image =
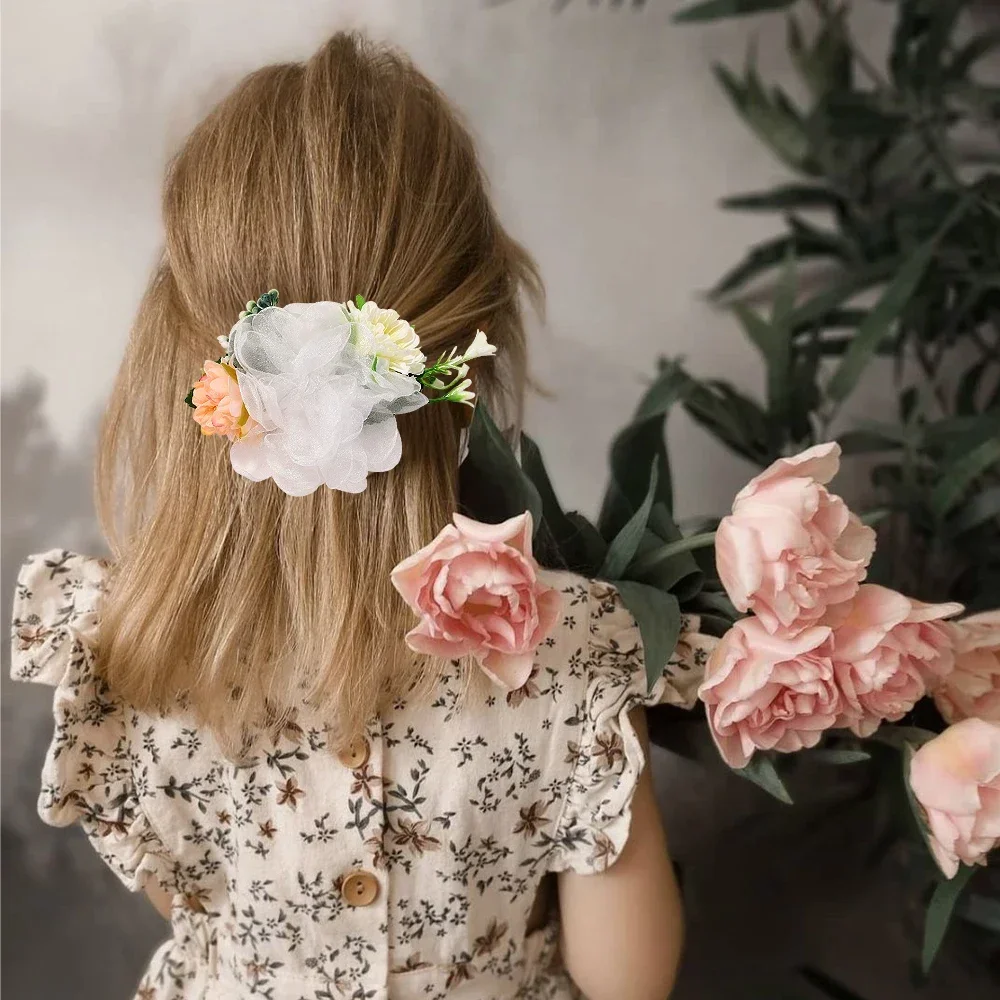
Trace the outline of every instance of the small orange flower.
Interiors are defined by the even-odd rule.
[[[191,402],[195,408],[193,416],[205,435],[224,435],[232,441],[239,440],[246,436],[257,426],[244,405],[235,370],[231,365],[221,362],[205,361],[204,373],[193,387]]]
[[[278,830],[271,820],[269,820],[259,824],[259,835],[267,839],[271,839]]]

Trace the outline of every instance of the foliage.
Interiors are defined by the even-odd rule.
[[[720,85],[739,116],[794,175],[786,184],[724,198],[727,210],[777,213],[782,218],[783,232],[753,247],[717,283],[712,296],[729,307],[762,358],[767,372],[766,400],[758,402],[719,379],[704,379],[685,405],[692,417],[734,452],[763,467],[777,457],[837,435],[847,454],[874,455],[870,484],[882,515],[875,580],[930,600],[957,599],[974,609],[1000,606],[1000,171],[1000,91],[975,76],[981,59],[1000,45],[1000,32],[968,33],[962,23],[965,1],[898,0],[894,34],[884,69],[872,64],[854,42],[846,5],[817,0],[810,5],[818,23],[810,35],[795,0],[712,0],[681,10],[677,22],[703,21],[776,9],[787,10],[787,48],[808,96],[803,103],[760,78],[751,45],[743,70],[715,66]],[[893,359],[898,414],[892,423],[845,419],[841,410],[879,357]],[[761,278],[771,279],[769,311],[758,309]]]

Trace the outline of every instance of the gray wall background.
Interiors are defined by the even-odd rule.
[[[668,23],[674,0],[649,0],[641,11],[607,9],[577,0],[557,15],[548,0],[295,0],[5,0],[2,45],[3,295],[2,299],[3,593],[10,596],[17,567],[28,553],[56,545],[99,552],[90,491],[94,430],[159,240],[158,184],[165,158],[202,112],[245,72],[268,61],[304,57],[332,30],[353,26],[403,46],[464,111],[479,141],[502,217],[539,259],[550,295],[547,326],[534,330],[534,369],[552,397],[532,400],[528,427],[540,440],[563,500],[592,511],[603,487],[606,445],[627,416],[659,354],[685,354],[691,366],[758,392],[763,374],[734,324],[698,296],[749,243],[768,234],[768,220],[719,212],[717,198],[780,180],[785,176],[730,112],[710,76],[711,61],[740,62],[752,29],[763,69],[794,88],[779,18],[682,29]],[[916,996],[905,963],[920,915],[891,866],[867,881],[851,875],[865,818],[816,834],[815,814],[785,812],[735,777],[717,777],[658,752],[653,766],[675,854],[684,864],[691,940],[679,998],[773,997],[763,985],[800,962],[819,964],[871,1000]],[[125,998],[163,926],[148,905],[122,891],[76,832],[48,831],[34,814],[38,775],[51,724],[47,692],[10,684],[5,660],[2,691],[3,983],[15,998]],[[669,428],[680,517],[721,510],[751,472],[678,414]],[[955,956],[940,964],[924,996],[987,996],[984,976]],[[854,14],[859,34],[877,52],[888,38],[888,6],[863,0]],[[854,406],[876,416],[892,408],[877,371],[861,389]]]

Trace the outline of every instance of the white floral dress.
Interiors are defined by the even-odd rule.
[[[45,822],[61,827],[79,821],[100,855],[132,891],[157,881],[173,895],[171,938],[156,951],[138,989],[136,1000],[261,997],[267,1000],[558,1000],[578,996],[559,961],[557,917],[529,934],[528,917],[544,874],[568,869],[588,874],[612,864],[629,835],[630,802],[644,758],[626,712],[638,703],[690,704],[711,639],[696,634],[692,620],[665,676],[648,692],[638,629],[613,588],[568,574],[544,574],[564,597],[562,623],[538,650],[531,679],[512,693],[489,686],[459,705],[463,684],[457,666],[444,675],[432,701],[392,704],[347,753],[331,753],[323,723],[305,712],[235,765],[220,754],[211,736],[181,716],[147,715],[119,701],[95,672],[94,634],[107,563],[62,551],[34,556],[20,572],[14,610],[14,678],[54,685],[55,734],[45,762],[39,808]]]

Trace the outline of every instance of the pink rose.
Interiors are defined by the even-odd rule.
[[[949,722],[956,722],[971,716],[1000,723],[1000,609],[967,617],[953,624],[956,641],[955,667],[933,692],[934,699],[943,717]]]
[[[865,583],[851,601],[830,608],[822,621],[833,629],[832,652],[837,682],[843,697],[843,716],[838,725],[847,726],[860,736],[868,736],[876,730],[882,721],[895,721],[903,717],[927,693],[929,685],[951,670],[953,662],[953,628],[941,620],[962,610],[961,604],[926,604],[880,586]]]
[[[909,783],[914,795],[924,812],[929,830],[930,847],[943,873],[950,878],[957,873],[959,864],[984,864],[986,856],[1000,841],[1000,725],[971,717],[952,726],[917,750],[910,761]]]
[[[841,715],[841,702],[830,654],[831,629],[821,626],[806,628],[794,635],[770,633],[757,618],[740,619],[719,642],[709,659],[699,695],[706,706],[709,725],[720,753],[731,767],[744,768],[757,748],[791,752],[817,744],[823,731],[832,727]]]
[[[235,369],[224,363],[205,361],[204,373],[194,386],[191,400],[195,408],[193,416],[205,435],[223,435],[234,441],[244,438],[257,426],[244,405]]]
[[[493,681],[510,690],[520,688],[530,677],[535,650],[555,626],[561,606],[560,592],[539,582],[538,567],[532,556],[532,521],[529,511],[498,525],[481,524],[459,514],[432,542],[401,563],[392,572],[392,582],[409,606],[421,617],[421,621],[405,638],[414,651],[444,658],[474,657]]]
[[[720,522],[715,541],[717,569],[726,590],[737,609],[755,613],[770,633],[789,628],[801,629],[819,621],[828,606],[851,599],[864,577],[875,546],[875,533],[851,513],[841,498],[828,492],[824,485],[838,472],[840,449],[836,443],[819,444],[794,457],[779,459],[755,478],[736,496],[731,513]]]

